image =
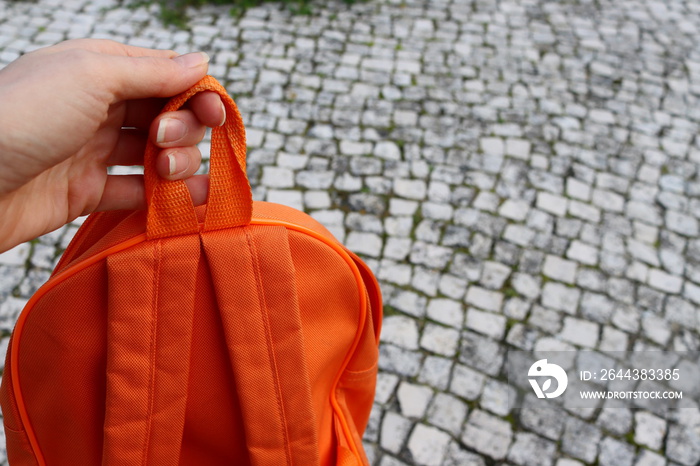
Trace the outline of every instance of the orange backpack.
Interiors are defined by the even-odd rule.
[[[225,126],[213,129],[208,204],[195,209],[184,182],[163,181],[155,173],[155,147],[149,144],[144,161],[148,210],[105,212],[91,215],[76,234],[48,282],[31,298],[20,316],[12,336],[0,393],[10,463],[14,465],[300,465],[367,465],[361,439],[372,407],[376,377],[382,304],[378,284],[366,265],[337,241],[323,226],[302,212],[280,205],[253,201],[245,167],[245,141],[243,123],[234,102],[217,81],[208,76],[190,90],[172,99],[163,111],[175,111],[197,92],[212,90],[222,95],[228,115]]]

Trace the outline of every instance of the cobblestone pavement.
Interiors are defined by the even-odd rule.
[[[679,410],[657,410],[653,404],[633,408],[611,399],[588,410],[552,400],[546,409],[537,407],[532,392],[524,398],[524,409],[511,409],[507,396],[524,391],[504,378],[504,354],[509,350],[698,350],[700,289],[700,183],[698,179],[700,107],[700,4],[691,1],[611,0],[375,0],[350,6],[328,0],[313,8],[312,16],[295,16],[274,4],[253,8],[241,17],[231,17],[226,7],[206,7],[193,14],[190,31],[162,27],[152,6],[127,7],[109,0],[41,0],[32,3],[0,1],[0,65],[6,64],[24,52],[68,38],[89,37],[110,38],[141,46],[206,51],[212,56],[211,73],[224,82],[240,107],[248,129],[250,175],[257,199],[283,203],[308,211],[366,259],[381,280],[386,306],[376,402],[365,437],[368,454],[375,465],[557,465],[643,466],[700,464],[700,411],[689,395]],[[28,297],[43,283],[77,228],[76,223],[0,255],[0,328],[7,336]],[[699,376],[685,386],[697,396]]]

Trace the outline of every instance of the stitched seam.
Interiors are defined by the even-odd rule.
[[[25,430],[18,430],[8,427],[6,423],[5,425],[3,422],[3,428],[7,431],[8,431],[19,434],[25,434]]]
[[[346,375],[361,376],[374,371],[377,369],[377,362],[370,367],[366,369],[360,370],[352,370],[346,369],[344,372]]]
[[[262,283],[255,245],[250,230],[246,227],[246,240],[248,244],[256,279],[256,285],[261,307],[261,312],[265,334],[268,352],[268,357],[270,361],[275,389],[275,395],[282,424],[282,429],[287,460],[287,465],[293,465],[290,447],[289,436],[287,430],[287,422],[280,391],[279,374],[275,357],[268,315],[266,311],[267,309]]]
[[[152,413],[154,401],[155,377],[156,341],[157,315],[158,296],[159,290],[160,260],[161,241],[154,241],[154,268],[153,289],[154,289],[152,302],[150,356],[148,400],[147,415],[147,423],[145,433],[144,445],[142,455],[142,465],[147,465],[148,459],[148,451],[150,443],[150,434],[152,426]]]

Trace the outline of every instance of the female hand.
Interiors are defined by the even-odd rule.
[[[201,155],[195,145],[202,140],[206,127],[222,125],[225,119],[225,110],[217,93],[204,92],[191,99],[186,108],[158,116],[166,98],[185,91],[206,75],[208,58],[203,52],[177,56],[176,52],[133,47],[110,41],[85,39],[69,41],[26,54],[0,71],[0,211],[3,217],[0,223],[0,252],[58,228],[78,217],[99,210],[136,209],[145,207],[143,176],[137,175],[107,175],[107,167],[114,165],[142,165],[147,137],[161,149],[156,162],[158,174],[167,179],[186,179],[194,202],[201,204],[206,196],[206,179],[192,176],[199,167]]]

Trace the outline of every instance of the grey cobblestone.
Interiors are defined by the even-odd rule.
[[[411,421],[400,415],[394,412],[387,412],[382,422],[382,428],[380,436],[380,444],[382,448],[392,453],[399,453],[412,425]]]
[[[406,382],[401,382],[397,391],[397,397],[403,415],[412,418],[419,418],[423,417],[430,402],[433,394],[432,390],[426,386],[413,384]]]
[[[594,323],[571,317],[564,317],[564,324],[560,334],[560,338],[581,347],[594,348],[597,344],[599,332],[599,326]]]
[[[431,319],[449,326],[457,328],[461,328],[464,318],[462,306],[459,302],[447,299],[432,299],[429,303],[426,310],[427,316]]]
[[[422,424],[417,424],[408,442],[408,449],[416,464],[431,466],[438,466],[442,464],[450,442],[450,436],[447,434],[433,427]]]
[[[634,447],[614,439],[610,437],[606,437],[600,444],[599,463],[601,465],[609,465],[632,466],[634,459],[635,451]]]
[[[662,456],[658,454],[642,448],[636,459],[635,466],[664,466],[667,464],[666,459]]]
[[[504,336],[506,320],[504,316],[488,312],[484,312],[474,308],[470,308],[467,312],[465,326],[470,329],[496,339],[500,339]]]
[[[512,430],[510,424],[496,417],[479,410],[475,410],[470,415],[462,439],[465,445],[472,448],[478,452],[497,460],[505,458],[512,440]]]
[[[418,327],[416,321],[408,316],[388,316],[384,319],[383,326],[383,331],[381,335],[381,340],[408,349],[418,349]]]
[[[644,445],[653,450],[657,450],[661,448],[666,432],[667,424],[665,420],[647,412],[642,411],[635,414],[635,442],[641,445]]]
[[[480,395],[486,379],[485,375],[469,367],[459,364],[454,367],[454,370],[452,380],[450,387],[451,392],[459,396],[468,400],[476,400]]]
[[[497,312],[500,310],[503,300],[503,294],[475,286],[471,286],[468,290],[465,298],[466,302],[482,309]]]
[[[548,255],[545,259],[543,267],[543,273],[550,278],[568,283],[574,283],[574,281],[577,269],[577,265],[575,262],[563,259],[553,255]]]
[[[598,446],[601,436],[600,430],[596,427],[588,424],[576,418],[571,417],[567,420],[562,441],[562,448],[565,453],[589,463],[593,462],[596,458],[598,454]]]
[[[694,465],[700,462],[698,405],[666,414],[651,406],[625,407],[607,399],[598,410],[578,410],[556,402],[540,408],[534,396],[502,378],[506,352],[515,348],[542,351],[653,349],[700,350],[700,239],[699,129],[700,61],[696,45],[700,39],[700,8],[688,0],[571,1],[383,0],[313,3],[310,16],[295,16],[276,3],[265,3],[232,17],[225,5],[192,9],[189,30],[163,26],[157,18],[159,6],[101,0],[16,2],[0,0],[0,68],[27,51],[67,38],[94,37],[185,52],[202,49],[211,55],[210,72],[224,83],[236,99],[246,124],[249,168],[255,199],[283,203],[307,211],[376,270],[386,303],[375,404],[364,441],[371,463],[384,466],[425,464],[480,466],[502,462],[515,465]],[[81,223],[76,223],[0,255],[0,352],[20,310],[47,276]],[[504,400],[515,390],[523,399],[523,409],[510,410]],[[115,168],[113,173],[134,173],[133,168]],[[207,159],[209,140],[200,145]],[[677,386],[693,392],[693,384]]]
[[[511,410],[510,404],[517,394],[514,388],[504,383],[491,379],[486,382],[481,399],[481,407],[486,410],[500,416],[506,416]]]
[[[508,460],[515,464],[523,466],[548,466],[553,464],[553,458],[556,447],[555,443],[537,436],[536,434],[522,432],[515,435],[515,440],[508,454]]]
[[[468,408],[466,404],[457,398],[448,394],[438,393],[434,398],[428,410],[427,419],[431,424],[444,430],[454,435],[458,436],[461,431],[464,420],[468,412]]]
[[[544,306],[556,310],[563,311],[569,314],[575,314],[577,309],[581,293],[578,289],[568,287],[559,283],[553,282],[547,282],[542,290],[542,297],[541,301]]]
[[[454,362],[450,359],[438,356],[429,356],[431,355],[425,357],[417,380],[422,383],[427,384],[439,390],[446,390],[449,383],[451,370]]]
[[[27,299],[17,298],[11,296],[6,298],[0,307],[0,331],[9,332],[13,329],[19,314],[26,304],[28,300]]]
[[[459,333],[457,330],[433,324],[426,324],[423,330],[423,335],[420,344],[421,348],[434,353],[447,357],[452,357],[456,355],[459,343]]]
[[[700,459],[700,451],[697,433],[691,431],[680,426],[670,426],[666,443],[666,453],[668,458],[680,464],[685,465],[697,464]]]

